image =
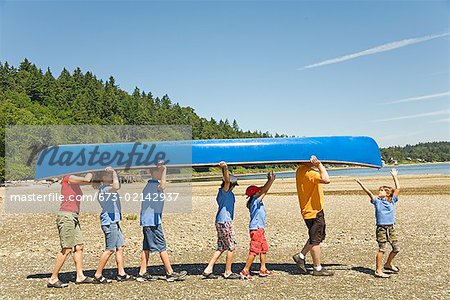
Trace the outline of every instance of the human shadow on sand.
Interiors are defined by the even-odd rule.
[[[207,264],[205,263],[195,263],[191,264],[172,264],[172,268],[176,271],[184,270],[188,272],[188,275],[201,275]],[[266,266],[269,270],[285,272],[291,275],[299,275],[300,273],[297,266],[293,263],[267,263]],[[154,266],[149,266],[148,269],[149,273],[156,276],[165,276],[165,270],[163,265],[158,265]],[[75,271],[69,272],[62,272],[58,275],[61,281],[66,282],[75,281]],[[117,274],[117,268],[105,268],[102,275],[108,278],[116,278]],[[346,265],[330,263],[332,264],[323,264],[321,265],[331,270],[347,270]],[[27,276],[27,279],[36,279],[49,278],[52,273],[39,273],[37,274],[31,274]],[[214,274],[220,274],[225,272],[225,264],[220,263],[215,265],[214,270]],[[129,275],[137,276],[140,267],[128,267],[124,269]],[[242,270],[245,264],[243,263],[233,263],[232,271],[238,273]],[[83,271],[86,276],[94,277],[95,270],[91,269]],[[260,263],[254,263],[252,267],[252,271],[259,271]],[[307,269],[312,270],[312,265],[307,264]]]
[[[366,274],[373,275],[375,274],[375,271],[372,269],[364,267],[359,266],[357,267],[352,267],[351,270]]]

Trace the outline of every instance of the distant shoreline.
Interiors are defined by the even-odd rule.
[[[383,168],[391,168],[416,165],[414,166],[429,165],[435,165],[450,164],[450,162],[431,162],[429,163],[412,163],[408,164],[388,165],[384,165]],[[202,175],[199,173],[194,172],[192,175],[192,178],[197,180],[200,179],[217,179],[221,177],[221,173],[209,173]],[[332,166],[327,168],[328,170],[332,170],[359,169],[369,169],[368,167],[352,166],[347,167],[337,166]],[[260,172],[242,173],[237,172],[233,172],[234,175],[239,176],[255,176],[264,174],[269,170],[267,169]],[[295,172],[295,169],[290,170],[276,171],[277,174],[283,174]],[[374,168],[369,168],[372,169]]]

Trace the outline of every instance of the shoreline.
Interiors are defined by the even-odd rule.
[[[416,165],[414,166],[431,165],[437,165],[450,164],[450,162],[431,162],[427,163],[415,163],[407,164],[387,165],[383,165],[379,170],[383,168],[391,168]],[[197,172],[193,172],[192,177],[194,179],[201,179],[199,178],[210,179],[221,178],[221,174],[213,174],[209,173],[206,175],[197,175],[202,173]],[[345,167],[339,166],[335,167],[331,166],[332,167],[327,167],[327,170],[335,170],[358,169],[376,169],[374,168],[365,167],[357,166],[353,166]],[[250,176],[261,175],[266,173],[266,171],[262,172],[252,173],[233,173],[233,175],[242,176]],[[295,168],[291,170],[287,170],[275,172],[278,174],[284,174],[288,173],[295,172]],[[363,177],[374,177],[372,176],[360,176]],[[416,175],[420,176],[420,174],[410,174],[412,175]],[[338,177],[347,177],[345,176],[335,176]],[[445,175],[444,173],[440,175]],[[435,174],[438,175],[440,174]]]

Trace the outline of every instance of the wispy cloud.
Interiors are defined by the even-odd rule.
[[[431,123],[450,123],[450,118],[443,118],[445,119],[440,119],[430,122]]]
[[[372,122],[380,122],[395,121],[399,120],[412,119],[426,117],[441,115],[450,115],[450,110],[440,110],[438,111],[430,112],[412,115],[403,116],[391,118],[375,120]]]
[[[429,100],[432,99],[446,97],[450,96],[450,91],[446,92],[432,94],[419,96],[406,98],[388,102],[382,104],[393,104],[410,102],[419,101]]]
[[[420,43],[439,38],[445,37],[450,35],[450,32],[443,33],[438,33],[422,37],[413,38],[396,41],[384,44],[362,51],[354,53],[316,63],[304,66],[297,70],[302,70],[309,69],[342,62],[350,60],[364,56],[371,55],[400,48],[405,47],[411,45]]]

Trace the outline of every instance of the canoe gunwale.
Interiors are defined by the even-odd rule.
[[[309,163],[309,160],[297,160],[293,161],[276,161],[254,162],[249,163],[235,162],[227,162],[227,165],[232,166],[249,166],[266,165],[289,164],[298,164]],[[340,161],[326,160],[321,160],[321,162],[326,164],[347,165],[365,167],[380,169],[381,166],[376,165],[353,162]],[[102,171],[105,169],[100,167],[99,169],[95,169],[87,170],[82,172],[74,173],[63,173],[47,177],[40,177],[34,179],[36,180],[40,180],[52,178],[56,177],[60,177],[72,174],[78,174],[91,172]],[[180,168],[203,167],[218,167],[218,164],[191,164],[189,165],[167,165],[168,168]],[[137,170],[141,169],[144,170],[155,166],[153,165],[149,166],[135,166],[124,168],[116,167],[115,169],[119,171],[126,170]]]

